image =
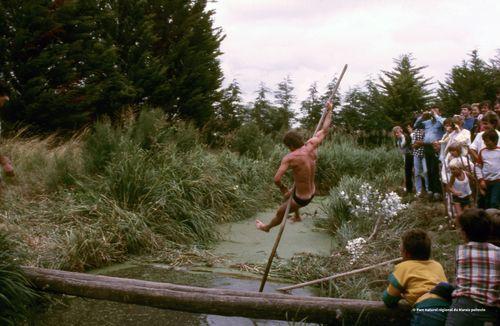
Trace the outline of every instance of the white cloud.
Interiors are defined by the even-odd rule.
[[[394,59],[405,53],[413,53],[417,66],[429,66],[422,72],[427,76],[442,81],[453,65],[460,64],[473,49],[478,49],[481,57],[485,59],[492,58],[500,45],[496,42],[500,24],[497,1],[490,0],[484,1],[446,0],[437,2],[428,0],[416,1],[397,1],[257,0],[220,0],[209,5],[215,10],[215,26],[221,26],[227,36],[222,45],[223,54],[221,61],[227,83],[235,78],[240,82],[246,100],[254,99],[259,82],[263,82],[272,89],[286,76],[290,75],[294,83],[298,103],[307,96],[307,90],[311,83],[317,80],[321,92],[333,75],[338,74],[345,63],[350,64],[342,85],[343,90],[361,83],[371,76],[376,78],[382,70],[392,70]]]

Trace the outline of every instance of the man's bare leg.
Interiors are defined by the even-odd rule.
[[[287,200],[279,207],[274,218],[268,223],[270,224],[266,224],[261,221],[257,219],[255,223],[256,223],[256,228],[265,232],[269,232],[269,230],[275,226],[279,225],[282,221],[283,220],[285,211],[288,204],[288,200]],[[293,200],[291,204],[290,211],[294,212],[298,210],[298,206],[296,205],[294,201]]]
[[[300,222],[302,221],[302,219],[300,215],[299,209],[297,209],[294,213],[294,217],[289,219],[291,223]]]

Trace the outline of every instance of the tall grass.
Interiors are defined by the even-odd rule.
[[[320,192],[326,193],[341,180],[343,176],[356,176],[365,180],[370,180],[390,175],[395,173],[395,180],[400,174],[402,163],[402,159],[396,150],[392,148],[381,147],[370,149],[357,145],[356,139],[351,136],[347,136],[340,134],[334,134],[331,141],[325,143],[318,150],[319,154],[317,166],[317,177]]]
[[[19,267],[19,261],[17,258],[18,254],[15,250],[15,246],[12,240],[8,238],[4,230],[0,230],[0,323],[3,325],[17,325],[26,320],[29,315],[29,307],[38,297],[36,293],[29,287],[29,284]]]
[[[143,112],[136,118],[129,114],[120,124],[113,124],[109,121],[100,121],[81,135],[63,143],[54,138],[10,139],[2,148],[14,161],[17,177],[8,179],[0,206],[0,222],[10,225],[23,225],[15,231],[23,238],[29,264],[73,270],[84,270],[127,259],[128,255],[150,253],[183,245],[209,245],[218,238],[215,224],[247,218],[264,208],[275,204],[281,197],[271,181],[286,148],[272,139],[256,133],[252,126],[246,126],[233,134],[232,146],[215,151],[200,143],[199,132],[188,123],[166,120],[162,111],[152,110]],[[336,135],[319,149],[317,188],[326,193],[340,182],[344,174],[377,179],[381,171],[392,171],[400,162],[394,151],[359,148],[355,139]]]
[[[239,155],[226,149],[214,153],[199,142],[198,132],[188,124],[180,122],[167,122],[159,110],[142,113],[136,121],[128,121],[121,126],[114,126],[108,121],[101,121],[82,136],[61,144],[55,142],[53,138],[39,139],[11,139],[4,148],[14,161],[18,177],[8,180],[0,207],[0,222],[23,225],[22,229],[16,229],[26,241],[25,248],[29,252],[28,263],[44,266],[74,270],[83,270],[125,260],[128,255],[167,249],[171,247],[186,244],[208,245],[218,238],[215,228],[215,224],[247,218],[274,201],[269,198],[278,199],[278,192],[273,188],[272,177],[276,166],[275,157],[281,149],[270,157],[257,159]]]

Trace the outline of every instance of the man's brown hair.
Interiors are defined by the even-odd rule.
[[[482,136],[483,141],[488,140],[496,144],[497,143],[499,138],[496,130],[494,129],[490,129],[486,131],[485,131]]]
[[[482,109],[484,107],[490,108],[491,106],[491,102],[489,100],[485,100],[480,103],[480,108]]]
[[[420,229],[412,229],[404,233],[402,237],[402,245],[405,252],[409,255],[411,259],[420,260],[429,260],[431,253],[431,241],[427,233]]]
[[[482,121],[488,122],[490,124],[495,128],[497,127],[498,123],[498,117],[496,113],[490,111],[486,113],[483,118]]]
[[[292,131],[289,131],[284,135],[283,142],[286,146],[293,149],[297,149],[303,146],[304,144],[301,134],[296,131],[290,130]]]
[[[458,223],[460,227],[465,234],[468,241],[481,242],[485,242],[489,239],[491,225],[491,221],[488,217],[485,211],[482,209],[470,208],[472,209],[466,209],[463,214],[458,217]]]

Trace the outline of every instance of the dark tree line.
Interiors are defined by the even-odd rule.
[[[297,103],[292,79],[287,76],[273,90],[261,83],[252,102],[244,104],[239,83],[235,79],[225,88],[221,87],[223,78],[219,60],[221,43],[224,37],[220,28],[216,28],[212,20],[214,13],[206,9],[207,0],[3,0],[0,4],[0,80],[6,81],[11,91],[11,100],[1,113],[5,121],[33,126],[37,130],[77,129],[90,123],[100,116],[117,117],[124,108],[160,107],[168,115],[191,121],[207,132],[209,142],[216,142],[218,137],[230,133],[244,125],[251,125],[264,134],[275,134],[294,126],[313,130],[336,80],[333,78],[322,93],[314,82],[309,88],[307,98]],[[366,81],[364,85],[353,88],[336,98],[336,125],[348,131],[384,131],[411,118],[414,114],[432,103],[439,103],[445,114],[457,113],[461,104],[495,99],[500,89],[500,53],[488,62],[482,60],[476,51],[472,51],[468,58],[458,65],[454,66],[443,82],[433,82],[422,74],[425,67],[415,67],[413,56],[406,54],[394,60],[394,68],[390,71],[381,71],[379,78]]]
[[[5,0],[0,3],[0,79],[7,82],[12,91],[11,101],[3,114],[3,119],[28,124],[44,130],[81,127],[102,115],[115,116],[125,106],[148,105],[162,108],[166,113],[190,119],[200,126],[212,118],[214,111],[214,103],[219,100],[222,75],[218,59],[223,36],[221,30],[213,26],[212,11],[206,11],[206,0],[55,0]]]

